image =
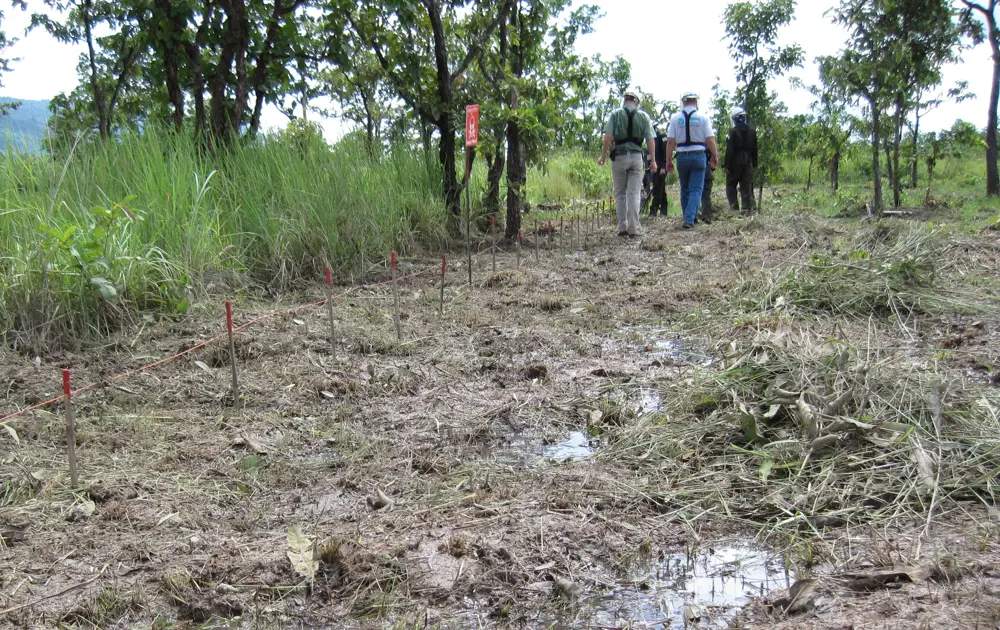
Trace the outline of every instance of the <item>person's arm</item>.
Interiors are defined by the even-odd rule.
[[[726,151],[724,155],[723,162],[725,172],[729,173],[732,167],[732,163],[735,155],[736,134],[731,129],[727,135]]]
[[[717,167],[719,160],[718,146],[717,145],[716,139],[714,136],[710,136],[706,139],[706,143],[711,153],[710,166],[713,168]]]
[[[674,169],[673,160],[673,154],[676,147],[676,137],[668,137],[667,143],[665,160],[666,162],[666,173],[672,173]]]
[[[610,133],[605,133],[603,139],[602,154],[598,161],[598,165],[604,165],[607,159],[611,147],[613,142],[613,135]]]
[[[650,163],[649,168],[650,172],[655,173],[657,172],[658,168],[656,157],[656,144],[655,137],[648,137],[647,140],[647,147],[649,152],[650,158]]]

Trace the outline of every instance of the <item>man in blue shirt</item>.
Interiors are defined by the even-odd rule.
[[[688,91],[681,98],[683,109],[671,118],[668,135],[666,172],[670,173],[675,169],[672,159],[675,148],[677,153],[677,168],[681,189],[681,205],[683,213],[683,229],[693,228],[702,199],[706,169],[710,166],[714,168],[718,165],[719,157],[714,130],[708,117],[701,115],[698,111],[698,94]]]

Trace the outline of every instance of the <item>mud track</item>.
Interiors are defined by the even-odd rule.
[[[528,238],[519,270],[510,251],[501,252],[496,275],[486,254],[477,258],[474,287],[464,286],[465,268],[451,268],[443,317],[439,317],[434,273],[403,283],[401,342],[395,338],[389,287],[358,290],[335,303],[341,353],[330,358],[325,309],[317,308],[263,321],[238,335],[241,398],[232,406],[228,352],[222,344],[79,397],[77,414],[82,490],[69,488],[59,407],[27,414],[11,424],[20,442],[1,431],[0,546],[0,625],[23,628],[378,627],[498,627],[993,628],[1000,620],[998,512],[981,494],[915,518],[845,527],[813,528],[797,538],[769,534],[754,515],[755,490],[739,505],[673,490],[697,476],[721,493],[741,480],[715,462],[685,455],[700,441],[699,418],[684,402],[686,393],[718,369],[726,348],[759,335],[761,328],[721,317],[712,307],[752,274],[777,273],[852,235],[857,226],[841,220],[766,218],[751,222],[729,218],[682,233],[675,218],[649,223],[642,239],[621,240],[607,224],[583,248],[544,243],[537,264]],[[43,357],[41,363],[9,354],[3,356],[4,413],[59,394],[59,368],[72,368],[77,383],[92,382],[182,350],[221,332],[223,295],[204,299],[185,320],[150,322],[88,351]],[[675,557],[696,558],[730,542],[765,552],[781,578],[741,593],[737,606],[682,606],[684,584],[653,613],[649,600],[619,613],[601,593],[642,598],[656,564]],[[989,366],[1000,364],[997,318],[993,312],[974,321],[964,316],[915,323],[927,333],[906,348],[907,361],[930,362],[950,378],[996,396]],[[902,347],[907,341],[892,323],[835,319],[843,340],[861,346],[876,326],[883,344]],[[807,610],[789,617],[772,604],[807,570],[819,581]],[[237,323],[291,305],[322,299],[318,292],[236,304]],[[902,574],[859,591],[843,576],[904,565],[928,567],[925,575]],[[308,578],[290,562],[289,530],[300,531],[313,564]],[[685,427],[691,442],[655,442],[660,426]],[[403,274],[437,264],[430,257],[404,262]],[[960,328],[964,352],[941,356]],[[975,260],[996,277],[996,258],[984,255]],[[819,329],[820,322],[802,319],[797,330]],[[996,246],[994,234],[984,234],[983,246]]]

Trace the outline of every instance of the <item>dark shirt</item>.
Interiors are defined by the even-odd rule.
[[[724,159],[724,166],[728,171],[737,165],[745,165],[749,164],[756,168],[758,163],[758,148],[756,130],[746,122],[737,122],[727,135],[726,148]]]

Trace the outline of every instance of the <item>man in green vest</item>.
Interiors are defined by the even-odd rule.
[[[649,169],[653,174],[657,172],[655,141],[652,125],[647,114],[638,109],[639,99],[636,93],[629,91],[624,94],[623,107],[611,113],[605,126],[602,153],[597,163],[603,165],[611,156],[619,236],[633,238],[638,236],[640,199],[644,173],[643,142],[647,146],[650,157]]]

